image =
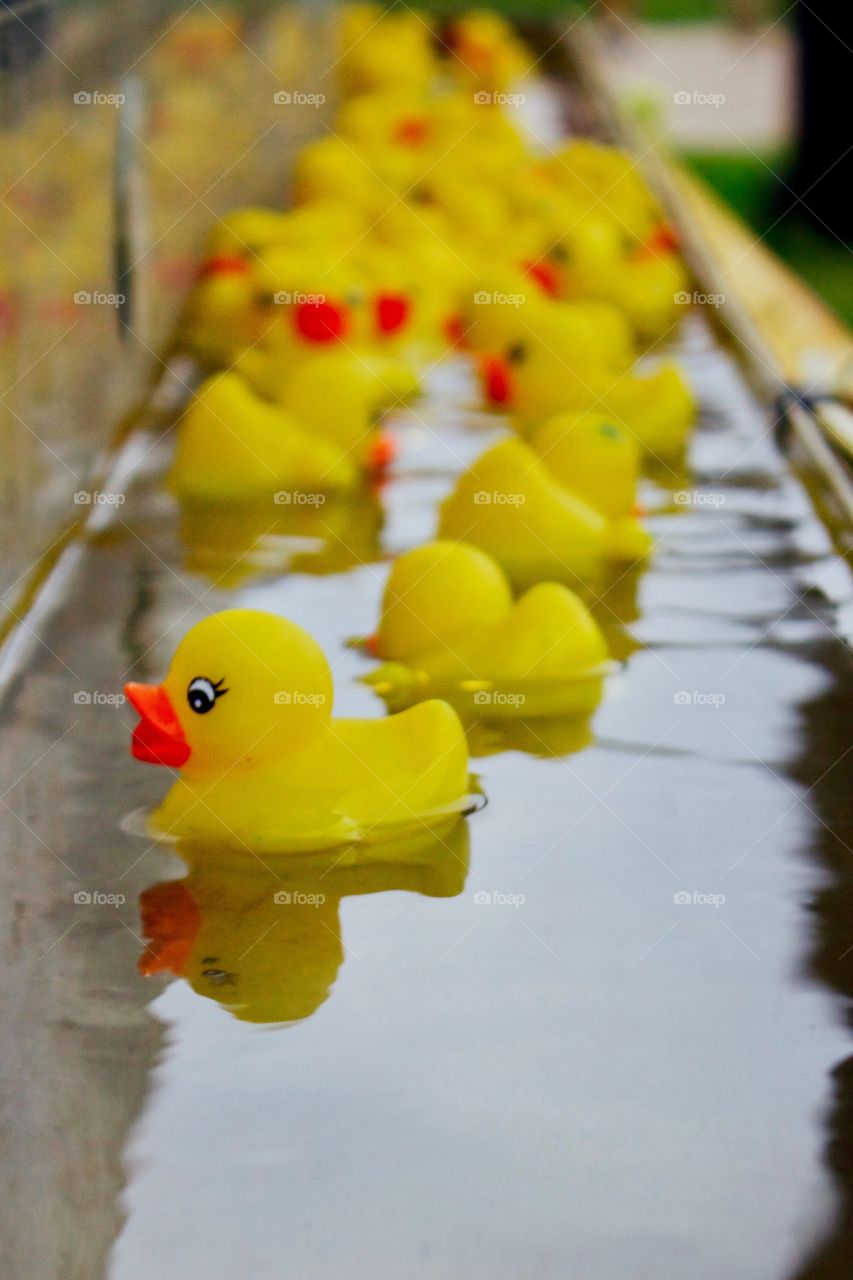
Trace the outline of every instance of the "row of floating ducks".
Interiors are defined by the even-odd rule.
[[[391,566],[376,630],[359,645],[377,664],[365,678],[393,713],[380,720],[335,719],[330,663],[313,638],[288,618],[238,608],[210,615],[183,637],[163,684],[126,686],[140,720],[132,738],[135,757],[180,771],[148,826],[175,839],[264,854],[386,842],[422,828],[452,825],[472,804],[469,758],[470,722],[579,720],[593,712],[614,661],[588,603],[608,573],[624,573],[650,555],[652,543],[637,505],[637,480],[644,465],[678,464],[696,411],[691,391],[674,361],[643,359],[674,329],[686,280],[672,231],[630,159],[616,148],[577,138],[549,152],[511,119],[533,57],[502,18],[476,11],[434,30],[417,14],[357,5],[342,11],[341,102],[333,132],[303,148],[295,163],[292,208],[238,210],[214,228],[183,320],[182,342],[209,371],[180,422],[168,484],[187,512],[210,507],[227,523],[229,512],[282,492],[367,498],[394,457],[386,415],[399,405],[414,405],[429,369],[450,355],[467,358],[477,372],[482,406],[506,414],[512,429],[461,474],[440,508],[434,541],[402,554]]]

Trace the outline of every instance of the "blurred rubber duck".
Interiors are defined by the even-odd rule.
[[[381,472],[393,458],[392,438],[379,429],[380,419],[388,412],[414,400],[419,392],[419,381],[411,367],[399,358],[342,349],[336,346],[308,357],[283,370],[271,359],[267,350],[258,346],[247,351],[235,361],[235,371],[287,413],[314,439],[332,443],[351,464],[371,472]]]
[[[127,684],[127,697],[142,719],[133,734],[132,752],[137,759],[181,770],[180,777],[149,820],[149,831],[162,837],[201,841],[257,853],[307,851],[360,842],[382,842],[425,827],[446,825],[470,805],[467,750],[460,720],[449,704],[434,700],[382,720],[333,720],[333,686],[329,664],[316,642],[294,622],[260,611],[237,609],[214,614],[197,623],[180,642],[162,685]]]
[[[631,328],[618,308],[606,303],[594,302],[561,302],[533,292],[525,272],[520,268],[514,273],[492,273],[470,297],[462,313],[468,344],[475,352],[504,352],[508,363],[519,364],[531,338],[542,350],[543,358],[552,353],[552,364],[567,358],[570,367],[582,372],[588,368],[622,373],[629,368],[636,356]]]
[[[329,135],[310,142],[301,148],[294,160],[292,180],[294,198],[299,205],[310,205],[319,200],[345,202],[353,207],[374,216],[388,204],[389,192],[384,183],[394,176],[384,172],[381,178],[366,159],[341,139]]]
[[[340,84],[345,95],[387,88],[410,89],[413,85],[428,87],[437,69],[437,59],[434,51],[432,31],[425,15],[406,9],[389,12],[380,6],[361,4],[349,7],[340,28],[341,50],[336,66]]]
[[[209,256],[200,266],[179,323],[178,344],[189,351],[205,365],[216,367],[228,363],[233,352],[255,340],[254,298],[249,264],[243,256],[233,253]]]
[[[450,21],[441,32],[441,42],[451,55],[449,62],[452,72],[466,84],[473,84],[482,92],[505,90],[521,78],[534,62],[534,58],[516,34],[511,24],[498,14],[486,9],[473,9]]]
[[[490,554],[500,564],[516,589],[551,580],[588,586],[600,577],[608,561],[635,562],[649,553],[650,538],[635,519],[608,521],[599,511],[557,482],[534,451],[518,439],[506,439],[487,450],[458,480],[453,490],[440,506],[438,538],[471,543]]]
[[[600,204],[630,236],[643,240],[662,219],[660,204],[649,188],[633,157],[621,148],[576,136],[555,152],[546,166],[552,178],[561,189],[593,205]]]
[[[523,340],[514,343],[499,354],[484,356],[480,363],[480,378],[487,403],[510,414],[514,425],[525,434],[541,422],[564,411],[604,413],[618,421],[638,442],[647,454],[662,460],[680,457],[697,412],[692,393],[675,362],[663,362],[651,372],[611,369],[591,361],[581,366],[563,328],[551,326],[546,332],[528,329]]]
[[[425,697],[443,696],[477,719],[535,718],[588,714],[600,701],[604,676],[611,667],[603,634],[580,599],[565,586],[549,581],[533,587],[514,603],[509,582],[501,567],[484,551],[463,542],[434,541],[397,558],[386,583],[378,629],[368,648],[384,664],[363,679],[393,708],[406,706]]]
[[[235,210],[218,221],[208,234],[205,245],[204,261],[235,256],[249,258],[282,241],[287,237],[291,216],[286,212],[258,206],[250,206]]]
[[[641,451],[635,439],[608,415],[599,413],[579,414],[568,413],[547,420],[533,430],[529,443],[553,477],[596,509],[610,521],[629,520],[637,515],[637,489],[640,471]]]
[[[376,433],[377,424],[384,414],[413,401],[420,391],[419,379],[409,365],[393,357],[361,356],[344,352],[336,352],[303,361],[284,384],[277,398],[279,403],[318,433],[324,434],[365,465],[378,470],[389,459],[389,443]]]
[[[356,459],[347,457],[340,447],[308,430],[288,412],[259,398],[237,372],[226,372],[211,376],[200,386],[179,424],[174,459],[167,478],[168,487],[180,498],[227,501],[276,492],[324,493],[354,491],[362,480]]]
[[[245,858],[237,866],[202,848],[182,846],[180,852],[191,868],[186,878],[154,884],[140,895],[140,910],[146,948],[139,959],[139,971],[146,977],[169,973],[185,979],[198,995],[214,1001],[240,1021],[262,1024],[291,1023],[312,1016],[330,996],[345,956],[339,907],[344,898],[402,891],[434,898],[454,897],[463,891],[468,871],[468,827],[461,817],[441,838],[426,832],[384,847],[381,861],[342,863],[341,855],[300,857],[298,874],[273,876],[266,867],[247,866]]]

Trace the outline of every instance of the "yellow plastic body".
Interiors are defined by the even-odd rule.
[[[361,481],[356,459],[348,457],[337,444],[310,432],[291,414],[259,398],[237,373],[221,373],[209,378],[199,389],[179,425],[175,455],[167,483],[178,497],[222,501],[247,498],[261,493],[317,493],[354,491]]]
[[[317,849],[360,840],[383,840],[453,818],[464,806],[468,791],[468,755],[460,719],[448,704],[434,700],[383,720],[337,720],[332,717],[333,684],[328,662],[316,642],[294,622],[255,610],[230,610],[207,617],[191,629],[177,648],[163,686],[191,752],[178,780],[150,820],[155,832],[176,838],[207,841],[258,852],[281,852]],[[227,689],[206,714],[197,714],[188,703],[188,685],[201,675]]]
[[[437,541],[402,555],[394,564],[386,586],[375,644],[375,654],[386,662],[365,679],[391,706],[406,705],[430,696],[449,697],[469,720],[525,719],[587,713],[596,706],[610,657],[602,633],[583,602],[566,587],[552,582],[535,586],[514,603],[508,580],[496,562],[478,548],[461,542]]]

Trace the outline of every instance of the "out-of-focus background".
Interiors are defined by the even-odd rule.
[[[20,583],[76,514],[73,495],[91,485],[117,429],[158,375],[205,231],[214,219],[239,203],[285,201],[287,158],[302,140],[326,127],[334,105],[333,7],[315,0],[290,3],[140,0],[11,0],[0,9],[0,440],[4,462],[0,483],[0,534],[9,550],[0,578],[0,601],[12,610]],[[844,318],[853,318],[843,101],[847,44],[833,9],[783,0],[601,0],[567,6],[550,0],[501,0],[496,6],[522,19],[551,21],[555,39],[591,22],[607,32],[606,72],[615,95],[660,147],[672,147],[737,209],[760,238],[787,259]],[[438,3],[433,9],[448,13],[464,6]]]

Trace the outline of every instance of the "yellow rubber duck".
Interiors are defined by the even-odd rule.
[[[345,957],[339,904],[347,897],[404,891],[435,898],[456,897],[464,888],[469,862],[467,822],[460,817],[451,830],[440,837],[427,832],[385,847],[380,860],[346,862],[337,850],[333,856],[316,854],[298,859],[298,870],[272,877],[269,868],[210,856],[203,848],[181,847],[181,855],[190,865],[185,879],[164,881],[145,890],[139,899],[145,948],[139,960],[139,970],[146,977],[169,973],[186,980],[199,996],[212,1000],[241,1021],[260,1024],[295,1022],[311,1016],[328,1000]]]
[[[511,24],[501,16],[487,9],[475,9],[466,12],[451,21],[441,34],[444,45],[452,55],[448,63],[454,75],[465,83],[474,84],[483,91],[502,91],[519,79],[535,64],[535,59],[516,34]]]
[[[637,488],[640,470],[641,452],[636,440],[608,415],[599,413],[579,414],[567,413],[547,420],[533,431],[529,443],[553,477],[596,509],[610,521],[630,520],[637,515]]]
[[[514,343],[500,354],[483,357],[480,363],[480,378],[487,403],[510,414],[514,425],[525,435],[543,421],[565,411],[602,412],[616,419],[638,442],[647,454],[662,460],[680,457],[696,414],[695,400],[677,364],[668,360],[649,372],[608,368],[593,362],[578,364],[575,349],[554,328],[544,334],[529,328],[523,341]]]
[[[632,333],[629,325],[617,307],[601,302],[563,302],[550,299],[531,289],[530,278],[520,269],[514,273],[491,274],[471,296],[462,313],[469,346],[477,352],[503,352],[513,364],[521,363],[531,341],[541,350],[543,360],[552,352],[552,364],[566,359],[571,368],[583,371],[588,368],[621,372],[629,368],[636,356]]]
[[[393,440],[379,429],[380,419],[387,413],[416,399],[421,384],[409,363],[394,356],[346,349],[334,344],[289,366],[281,367],[270,350],[261,344],[247,350],[235,360],[234,372],[266,400],[275,402],[262,407],[283,409],[313,439],[333,444],[352,465],[373,472],[381,472],[393,458]]]
[[[228,372],[212,375],[200,386],[179,425],[174,459],[167,478],[168,487],[179,497],[221,502],[248,498],[258,494],[347,492],[357,489],[361,479],[357,459],[348,457],[337,444],[310,432],[291,414],[260,399],[238,373]]]
[[[277,403],[300,422],[315,437],[330,440],[354,463],[372,471],[381,471],[394,455],[391,440],[377,429],[383,414],[415,400],[420,384],[411,366],[396,358],[333,349],[300,362],[290,373],[276,395]]]
[[[290,215],[283,211],[257,206],[250,206],[235,210],[217,222],[208,234],[205,246],[205,259],[234,255],[248,258],[263,251],[272,245],[281,242],[287,237]]]
[[[383,720],[333,720],[333,682],[328,662],[316,642],[295,623],[262,611],[239,609],[213,614],[195,625],[181,641],[162,685],[127,684],[125,693],[142,719],[133,734],[132,752],[137,759],[180,769],[180,777],[148,821],[151,834],[261,853],[308,851],[361,842],[382,842],[428,827],[447,825],[470,806],[467,747],[459,717],[447,703],[433,700]]]
[[[461,542],[435,541],[406,553],[395,561],[385,588],[379,625],[368,651],[387,661],[365,679],[393,709],[432,696],[447,697],[469,720],[520,719],[589,714],[600,701],[604,676],[611,666],[603,634],[580,599],[566,587],[550,581],[533,587],[514,603],[509,582],[501,567],[482,550]]]
[[[437,60],[433,47],[432,32],[425,17],[410,10],[398,10],[390,13],[379,10],[379,16],[366,16],[375,6],[357,5],[354,12],[341,27],[342,49],[337,62],[337,74],[344,93],[349,94],[388,88],[408,89],[413,86],[428,86],[437,70]]]
[[[531,448],[515,438],[491,446],[457,481],[455,488],[440,506],[438,538],[472,543],[488,553],[500,564],[516,589],[551,580],[589,585],[599,580],[608,561],[634,562],[647,555],[651,541],[636,521],[608,521],[599,511],[557,482]]]

